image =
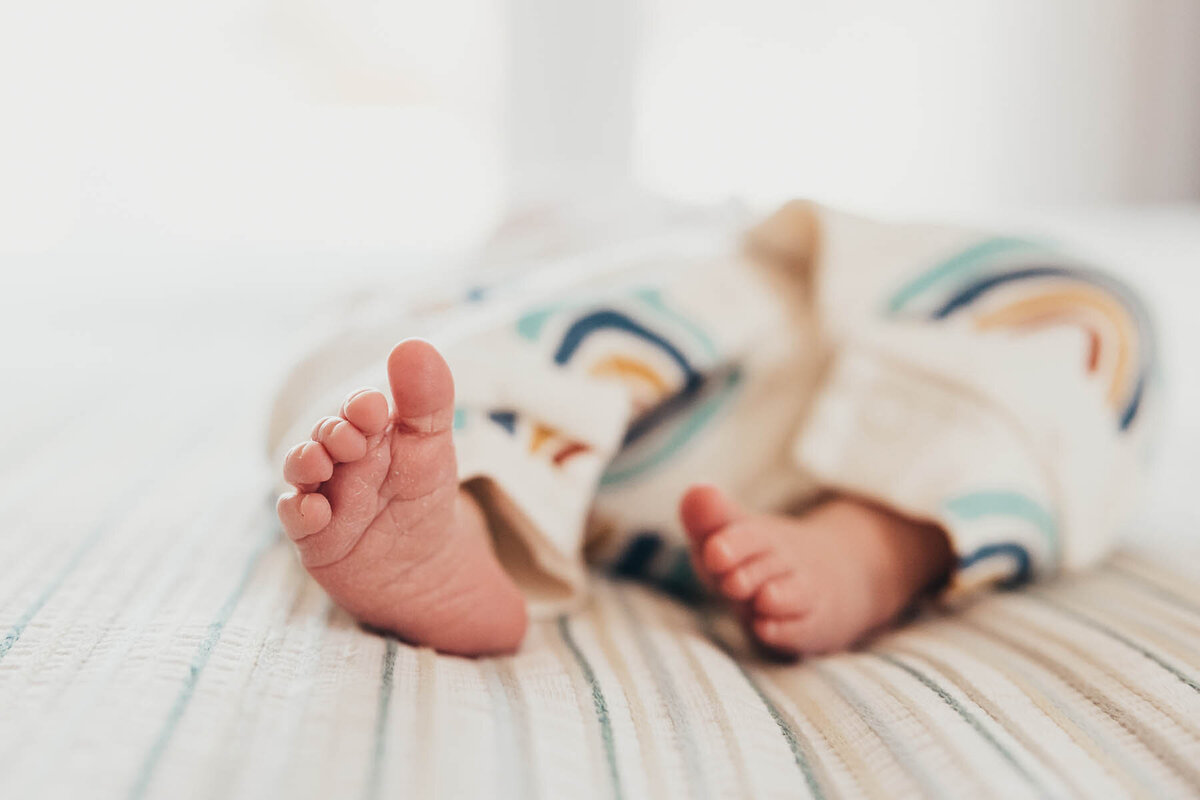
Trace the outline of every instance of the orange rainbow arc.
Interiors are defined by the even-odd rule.
[[[1107,395],[1110,404],[1117,408],[1128,395],[1136,378],[1134,367],[1137,335],[1137,326],[1126,310],[1109,295],[1093,288],[1080,286],[1055,289],[1020,299],[980,314],[975,320],[977,327],[984,330],[991,329],[1016,328],[1054,324],[1080,326],[1088,333],[1091,343],[1088,362],[1089,371],[1094,371],[1101,361],[1103,352],[1113,351],[1115,364]],[[1097,329],[1078,319],[1082,314],[1098,314],[1108,323],[1107,327],[1113,334],[1109,337],[1102,337]]]
[[[934,322],[961,315],[971,318],[977,328],[1028,330],[1056,325],[1069,325],[1080,328],[1088,337],[1087,372],[1109,375],[1105,398],[1116,410],[1119,430],[1128,430],[1137,417],[1153,374],[1156,359],[1152,318],[1138,296],[1117,279],[1095,270],[1064,264],[997,265],[999,270],[976,269],[962,270],[954,259],[934,267],[913,285],[919,288],[892,302],[893,313],[901,313],[901,307],[921,300],[926,309],[918,314]]]

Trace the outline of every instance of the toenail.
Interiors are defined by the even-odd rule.
[[[318,510],[322,505],[315,494],[309,494],[304,496],[299,504],[299,513],[302,520],[306,520],[315,516],[318,514]]]
[[[368,395],[371,390],[363,388],[357,391],[348,396],[344,402],[342,408],[344,413],[349,413],[351,407],[357,403],[362,398]]]

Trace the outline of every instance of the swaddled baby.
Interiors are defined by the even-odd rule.
[[[797,201],[749,231],[741,248],[668,244],[607,254],[569,273],[527,274],[440,308],[399,308],[382,324],[354,327],[297,366],[278,401],[272,439],[283,460],[283,476],[293,489],[279,499],[278,514],[307,571],[360,621],[443,652],[470,655],[510,652],[520,646],[530,614],[563,613],[586,597],[588,561],[678,586],[693,578],[737,608],[751,636],[771,651],[791,655],[844,649],[889,623],[924,595],[952,598],[1089,564],[1105,553],[1138,483],[1154,352],[1146,312],[1124,286],[1043,243],[944,226],[880,224]],[[345,390],[385,367],[388,390]]]

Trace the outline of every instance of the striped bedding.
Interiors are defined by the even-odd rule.
[[[1174,466],[1152,486],[1158,499],[1136,536],[1146,549],[1121,553],[1090,574],[987,598],[956,616],[924,619],[857,652],[790,665],[769,664],[744,651],[729,620],[635,585],[597,577],[592,605],[576,616],[538,623],[518,656],[476,661],[443,657],[364,631],[334,607],[306,577],[278,533],[266,492],[275,477],[261,457],[266,404],[294,332],[313,315],[311,290],[273,285],[258,295],[222,292],[150,303],[125,295],[66,303],[55,283],[44,306],[7,314],[5,388],[0,399],[0,634],[0,798],[405,798],[1200,797],[1200,553],[1194,543],[1195,428],[1182,429],[1196,404],[1181,393],[1174,435],[1163,440]],[[1200,251],[1194,212],[1179,225],[1132,230],[1130,253],[1154,242],[1156,259],[1189,270]],[[1190,341],[1194,314],[1168,316],[1179,341]],[[1189,299],[1166,282],[1161,307]]]
[[[597,577],[592,605],[579,615],[538,623],[516,657],[475,661],[441,656],[359,629],[307,579],[277,530],[263,493],[264,471],[245,444],[256,421],[214,417],[202,425],[147,421],[142,447],[124,455],[113,448],[123,429],[84,418],[39,446],[4,482],[16,533],[0,539],[0,796],[93,798],[432,797],[606,798],[675,797],[1180,797],[1200,795],[1200,557],[1121,554],[1092,574],[986,599],[957,616],[923,619],[856,652],[789,665],[766,663],[741,650],[729,621],[709,610],[689,608],[647,588]],[[109,470],[62,457],[71,452],[105,453]]]

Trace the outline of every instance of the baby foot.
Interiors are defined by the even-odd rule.
[[[475,655],[513,651],[523,638],[527,620],[523,596],[496,559],[484,515],[471,496],[459,487],[452,433],[454,387],[449,368],[438,352],[423,340],[407,340],[394,347],[387,364],[394,410],[380,391],[360,390],[347,397],[339,414],[318,421],[311,440],[294,446],[285,459],[284,476],[297,490],[281,497],[276,508],[287,535],[295,542],[304,566],[338,604],[366,624],[395,633],[409,641],[448,653]]]
[[[845,649],[897,617],[921,593],[947,574],[952,561],[948,540],[939,529],[905,520],[880,508],[847,499],[832,500],[801,516],[745,514],[714,487],[698,486],[688,491],[681,501],[680,516],[690,536],[695,566],[715,591],[737,605],[752,636],[769,649],[785,655],[820,653]]]

